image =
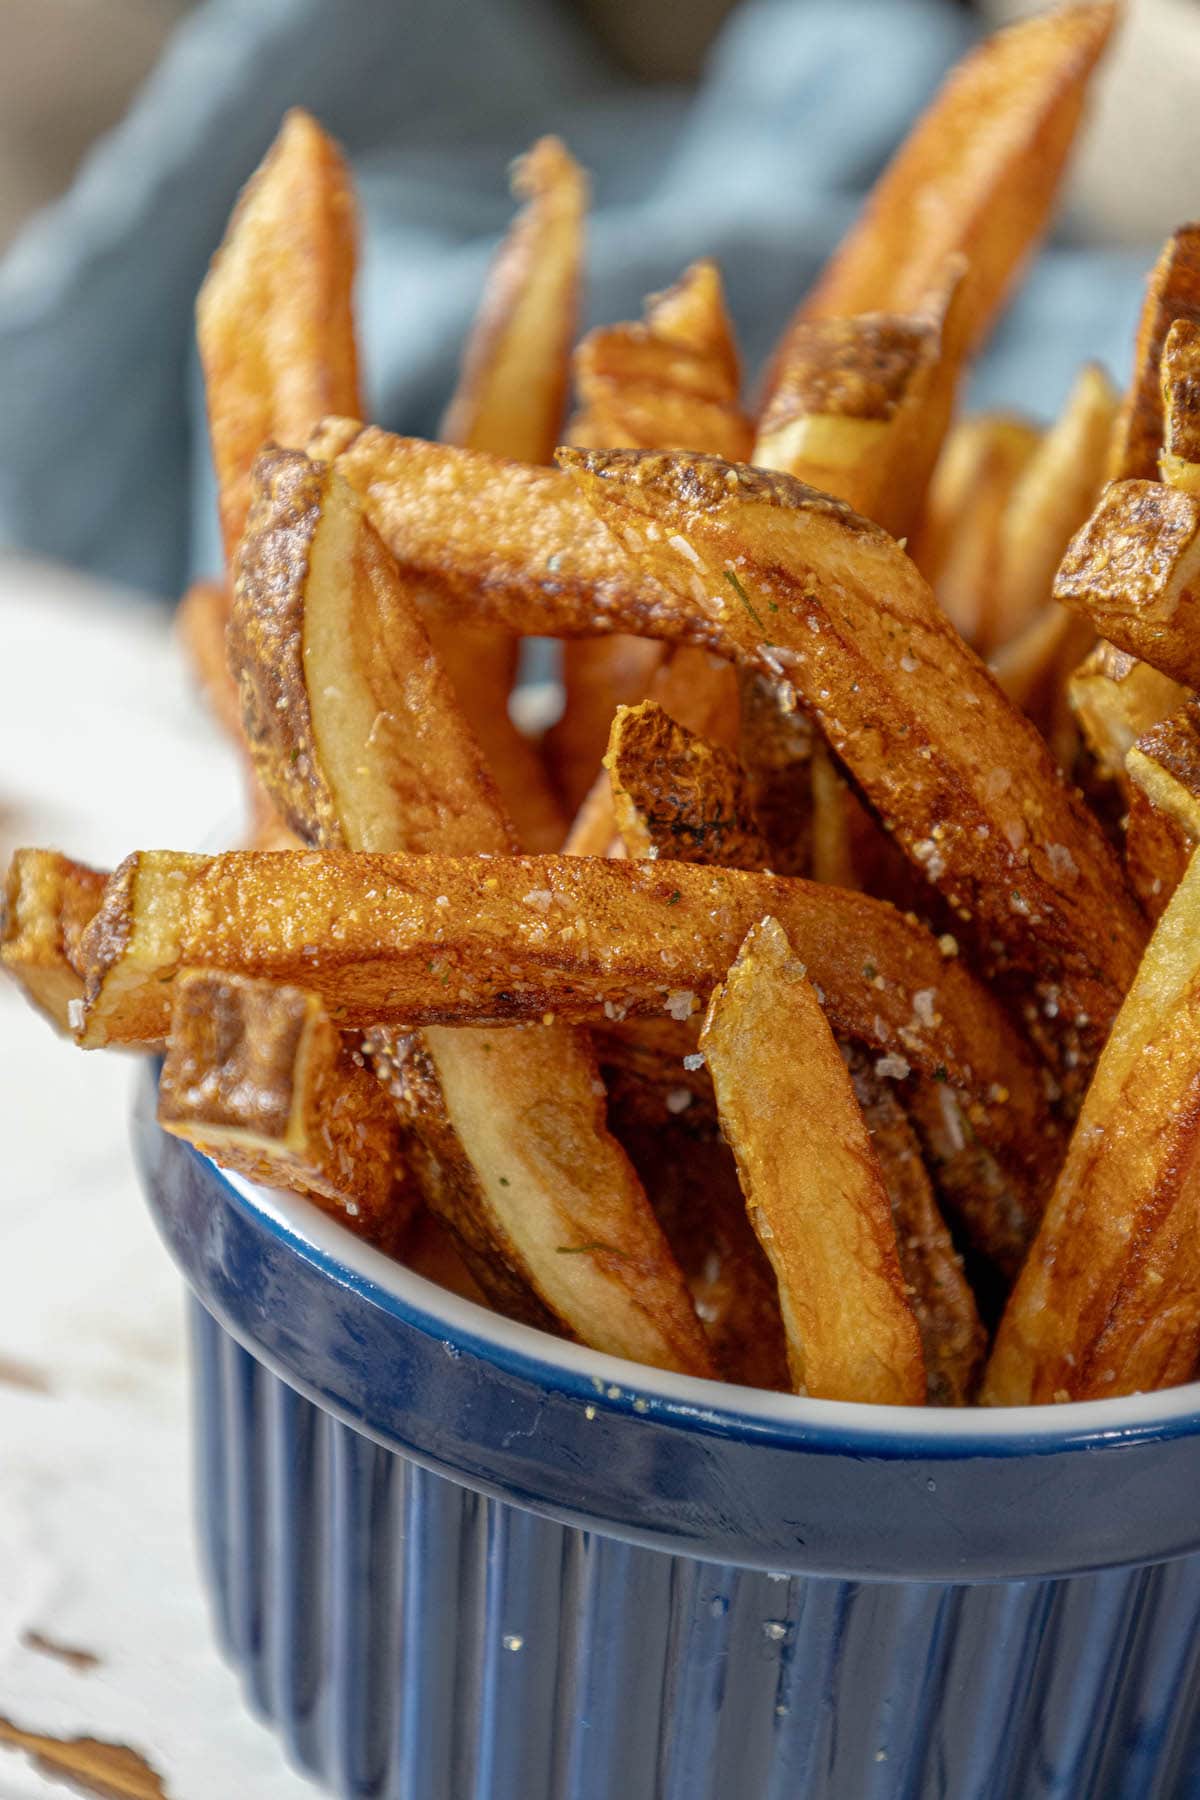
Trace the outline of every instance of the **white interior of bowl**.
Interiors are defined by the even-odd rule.
[[[830,1436],[890,1437],[907,1446],[916,1438],[950,1451],[969,1442],[1001,1447],[1032,1439],[1049,1449],[1051,1442],[1185,1428],[1190,1420],[1200,1424],[1200,1381],[1164,1391],[1105,1400],[1001,1409],[890,1407],[811,1399],[663,1371],[557,1339],[547,1333],[512,1321],[438,1286],[371,1247],[304,1198],[263,1187],[214,1166],[214,1174],[297,1243],[428,1318],[433,1329],[450,1344],[466,1338],[503,1359],[540,1364],[552,1384],[556,1373],[573,1384],[590,1383],[597,1397],[648,1408],[658,1401],[729,1429],[792,1431]]]

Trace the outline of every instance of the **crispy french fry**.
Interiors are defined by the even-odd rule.
[[[1098,1064],[1046,1217],[1001,1324],[982,1395],[992,1405],[1114,1396],[1189,1380],[1200,1355],[1200,1164],[1195,1151],[1200,1104],[1200,861],[1194,860],[1155,931]]]
[[[670,584],[688,630],[794,683],[843,762],[909,854],[986,944],[999,940],[1011,965],[1058,984],[1067,1010],[1101,1037],[1137,962],[1144,930],[1097,822],[1061,779],[1034,727],[1015,712],[936,608],[923,582],[892,540],[845,508],[784,478],[698,459],[563,452],[599,511],[653,579],[645,603],[660,630],[673,606],[657,597]]]
[[[704,1071],[688,1072],[677,1057],[654,1055],[641,1045],[634,1057],[610,1061],[608,1045],[598,1047],[608,1094],[609,1125],[632,1159],[688,1283],[719,1370],[728,1380],[785,1392],[791,1387],[775,1276],[748,1219],[732,1154],[721,1139],[711,1081]],[[693,1029],[690,1047],[694,1053],[698,1036]]]
[[[1154,806],[1194,839],[1200,839],[1200,700],[1191,696],[1177,713],[1144,731],[1128,750],[1125,761],[1130,780]]]
[[[1035,1186],[1014,1179],[1010,1167],[1003,1167],[974,1130],[962,1095],[944,1079],[916,1078],[905,1094],[905,1109],[917,1133],[927,1163],[933,1175],[941,1204],[967,1245],[982,1258],[1007,1290],[1016,1278],[1044,1209],[1047,1181]],[[1057,1165],[1047,1157],[1047,1173]]]
[[[855,1096],[878,1161],[892,1211],[898,1258],[905,1289],[920,1331],[929,1404],[964,1405],[973,1397],[986,1351],[986,1339],[972,1292],[940,1211],[915,1133],[891,1085],[876,1075],[869,1059],[858,1049],[846,1057]]]
[[[164,1128],[223,1165],[272,1186],[287,1188],[314,1198],[354,1230],[385,1249],[398,1247],[418,1198],[403,1161],[399,1120],[386,1092],[333,1026],[319,998],[301,989],[200,970],[184,971],[172,982],[173,1007],[159,1089],[158,1119]]]
[[[1148,918],[1157,922],[1184,876],[1196,846],[1196,838],[1173,818],[1158,809],[1140,788],[1132,786],[1129,793],[1125,823],[1125,865],[1130,884],[1137,895]]]
[[[1054,586],[1055,599],[1089,618],[1099,635],[1190,688],[1200,685],[1200,497],[1150,479],[1117,481],[1107,486],[1090,518],[1074,536],[1062,560]]]
[[[540,139],[514,166],[513,191],[524,203],[497,255],[486,282],[482,304],[466,348],[459,386],[441,425],[445,441],[534,463],[548,463],[560,434],[579,305],[587,192],[586,177],[557,138]],[[537,748],[525,738],[509,716],[508,703],[516,673],[517,643],[509,633],[430,619],[426,622],[436,650],[527,850],[558,849],[567,824]]]
[[[73,1030],[83,1006],[83,984],[79,955],[81,937],[100,906],[107,875],[50,850],[22,849],[13,853],[0,915],[0,961],[31,1001],[61,1033]]]
[[[811,720],[801,708],[788,706],[778,683],[745,668],[738,671],[740,701],[737,752],[746,774],[748,803],[769,848],[769,866],[781,874],[807,876],[812,873],[813,827],[813,791],[812,762],[818,738]]]
[[[1046,1117],[1041,1081],[1001,1006],[930,934],[883,902],[784,877],[675,864],[569,857],[493,858],[482,878],[478,858],[317,853],[229,853],[215,858],[145,851],[128,858],[113,875],[82,945],[86,1015],[78,1038],[86,1047],[154,1041],[167,1030],[171,970],[197,965],[298,984],[319,994],[339,1027],[502,1023],[545,1016],[583,1021],[609,1014],[663,1013],[684,1018],[724,973],[751,924],[769,912],[778,916],[821,989],[833,1027],[880,1050],[897,1079],[912,1067],[943,1077],[972,1095],[972,1127],[1006,1162],[1039,1172],[1052,1165],[1056,1137]],[[516,1064],[526,1067],[534,1053],[527,1043]]]
[[[693,264],[673,288],[648,298],[643,321],[598,329],[584,338],[575,355],[575,375],[581,407],[570,427],[571,441],[599,448],[624,445],[709,452],[738,460],[750,457],[753,427],[738,406],[741,365],[716,263],[704,261]],[[664,655],[661,644],[619,634],[611,639],[579,640],[563,646],[563,674],[566,702],[562,718],[548,735],[557,778],[571,812],[576,812],[595,777],[617,706],[643,700]]]
[[[1010,962],[1060,986],[1063,1009],[1100,1039],[1135,968],[1145,929],[1099,825],[1061,778],[1034,726],[1019,716],[938,612],[925,585],[893,540],[842,505],[779,475],[702,458],[640,452],[559,452],[600,514],[591,521],[554,475],[367,430],[337,461],[403,566],[452,605],[470,602],[517,628],[556,635],[591,634],[618,627],[709,647],[797,690],[880,817],[987,946],[998,940]],[[556,571],[544,574],[551,542],[562,546]],[[601,536],[600,516],[614,527]]]
[[[953,253],[968,257],[968,340],[976,348],[985,338],[1023,263],[1045,228],[1081,117],[1088,82],[1112,32],[1117,9],[1112,4],[1066,5],[1000,32],[971,52],[951,74],[875,186],[860,217],[800,310],[799,319],[845,317],[879,308],[903,313],[918,307]]]
[[[756,465],[782,471],[841,498],[899,538],[913,531],[950,417],[966,349],[966,264],[955,257],[939,291],[921,311],[905,316],[871,311],[852,317],[802,320],[792,327],[774,367],[752,459]]]
[[[549,462],[560,436],[567,390],[570,354],[577,327],[588,180],[560,140],[549,135],[538,140],[513,166],[512,191],[524,204],[507,235],[488,274],[483,300],[465,351],[459,385],[443,419],[440,433],[445,441],[537,463]]]
[[[1144,733],[1174,713],[1185,701],[1188,690],[1150,665],[1102,640],[1075,670],[1068,683],[1068,696],[1086,741],[1102,772],[1126,787],[1126,758],[1134,742]]]
[[[1072,536],[1090,513],[1100,489],[1117,405],[1116,394],[1103,370],[1091,363],[1081,370],[1058,420],[1041,438],[1010,491],[1002,522],[994,596],[998,643],[1010,642],[1049,605],[1056,571]]]
[[[231,649],[263,778],[290,819],[310,840],[368,851],[394,847],[504,853],[514,836],[409,594],[351,492],[334,473],[296,453],[272,453],[260,464],[260,490],[239,559]],[[591,1046],[577,1033],[555,1026],[522,1033],[429,1031],[407,1061],[420,1072],[425,1100],[415,1124],[424,1135],[426,1189],[470,1253],[488,1242],[496,1255],[470,1254],[472,1272],[507,1311],[557,1324],[586,1343],[658,1365],[706,1373],[710,1361],[687,1291],[627,1159],[607,1132]],[[399,1048],[378,1037],[373,1046],[403,1101],[409,1085]],[[364,1027],[417,1023],[414,1013],[370,1005],[358,1022]],[[323,960],[315,937],[307,937],[316,959],[301,958],[307,977]],[[470,855],[462,866],[477,883],[481,864]],[[298,870],[308,858],[279,859]]]
[[[890,1404],[920,1404],[925,1400],[926,1378],[918,1326],[900,1273],[891,1203],[844,1063],[811,985],[779,922],[767,917],[750,931],[724,983],[711,998],[701,1043],[714,1083],[724,1136],[733,1149],[750,1220],[776,1274],[794,1389],[816,1397]]]
[[[249,507],[252,464],[266,441],[301,447],[324,415],[361,413],[352,308],[357,232],[355,203],[350,177],[338,149],[308,114],[295,109],[288,114],[271,151],[242,194],[197,301],[197,326],[227,563],[231,565]]]
[[[1007,635],[999,605],[998,582],[1006,510],[1019,480],[1036,455],[1040,441],[1038,431],[1025,420],[1003,413],[985,413],[962,420],[950,435],[934,475],[922,528],[914,544],[913,559],[929,580],[939,604],[968,643],[985,656]]]
[[[769,853],[750,812],[742,772],[734,756],[681,726],[653,701],[620,709],[614,719],[604,763],[613,792],[616,820],[629,857],[648,856],[743,869],[762,869],[769,865]]]
[[[1200,495],[1200,322],[1180,317],[1172,324],[1165,340],[1160,367],[1163,417],[1163,441],[1159,459],[1159,475],[1167,485]],[[1197,297],[1200,302],[1200,259],[1198,255]]]
[[[1200,322],[1200,225],[1190,223],[1176,231],[1168,240],[1147,282],[1147,292],[1140,318],[1134,357],[1134,372],[1118,417],[1109,456],[1108,473],[1110,480],[1155,479],[1163,443],[1163,351],[1170,328],[1180,318],[1193,324]]]
[[[1125,854],[1131,882],[1150,918],[1159,918],[1184,875],[1200,839],[1200,728],[1194,696],[1175,714],[1141,734],[1127,753],[1128,805]]]

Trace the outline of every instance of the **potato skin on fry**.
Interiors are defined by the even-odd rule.
[[[377,1081],[344,1043],[317,997],[300,989],[205,971],[181,971],[173,985],[172,1018],[159,1087],[158,1123],[218,1162],[261,1182],[310,1196],[359,1234],[388,1251],[398,1247],[416,1206],[417,1192],[404,1167],[397,1114]]]
[[[700,1043],[713,1079],[724,1135],[734,1151],[748,1214],[777,1277],[793,1387],[814,1397],[888,1404],[922,1404],[927,1382],[919,1332],[900,1270],[891,1205],[848,1075],[815,993],[778,922],[768,916],[749,933],[728,975],[711,999]]]
[[[301,447],[322,417],[332,414],[355,416],[362,412],[352,311],[357,232],[356,209],[350,177],[338,149],[306,112],[290,111],[270,152],[243,192],[197,301],[197,327],[227,564],[231,564],[248,509],[251,469],[265,441]]]
[[[1113,482],[1103,492],[1095,510],[1068,545],[1055,581],[1054,598],[1089,618],[1102,637],[1188,687],[1200,686],[1200,498],[1151,479]]]
[[[1153,936],[1097,1067],[1049,1208],[1000,1326],[982,1393],[985,1404],[1004,1405],[1108,1397],[1172,1385],[1192,1378],[1200,1352],[1200,982],[1200,861],[1195,858]]]

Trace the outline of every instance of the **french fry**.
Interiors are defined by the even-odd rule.
[[[1102,773],[1127,788],[1126,758],[1136,739],[1172,714],[1184,703],[1188,690],[1150,665],[1102,640],[1075,670],[1068,683],[1068,697],[1086,741]]]
[[[881,1051],[898,1079],[913,1066],[971,1094],[971,1125],[1006,1162],[1042,1172],[1053,1159],[1055,1135],[1047,1119],[1040,1078],[999,1003],[930,934],[883,902],[789,878],[676,864],[571,857],[493,858],[482,878],[478,858],[331,853],[230,853],[213,857],[142,851],[119,866],[82,944],[86,1014],[78,1039],[86,1047],[155,1041],[167,1030],[171,970],[197,965],[303,985],[320,995],[339,1027],[500,1024],[553,1014],[560,1022],[645,1013],[686,1017],[719,980],[751,925],[769,912],[778,917],[821,990],[834,1029]],[[527,1043],[517,1067],[533,1055]]]
[[[366,430],[337,460],[403,567],[451,605],[473,604],[518,629],[560,636],[620,628],[702,645],[797,689],[880,817],[986,946],[998,940],[1010,962],[1058,985],[1065,1010],[1100,1040],[1135,967],[1145,929],[1098,823],[1063,782],[1034,726],[1019,716],[937,610],[926,587],[894,541],[843,506],[779,475],[701,458],[633,452],[559,452],[600,514],[590,521],[551,473],[487,460]]]
[[[791,328],[773,370],[752,458],[756,465],[784,472],[842,499],[899,538],[914,529],[952,411],[965,352],[966,264],[955,257],[936,294],[915,314],[903,316],[879,312],[798,322]]]
[[[350,178],[338,149],[306,112],[290,111],[270,152],[243,192],[197,301],[197,328],[227,565],[231,565],[249,507],[252,465],[265,442],[302,447],[322,416],[360,414],[357,352],[352,313],[357,231],[355,202]]]
[[[569,427],[571,441],[599,448],[627,445],[708,452],[738,460],[749,458],[753,437],[751,424],[739,408],[740,362],[716,264],[707,260],[693,264],[674,287],[648,298],[643,321],[602,328],[585,336],[576,353],[574,367],[581,408]],[[617,706],[644,699],[665,653],[661,644],[619,634],[611,639],[570,641],[563,648],[564,713],[547,737],[558,781],[571,812],[576,812],[595,777]]]
[[[225,638],[230,609],[230,596],[225,584],[212,581],[197,581],[190,586],[180,601],[175,618],[177,632],[202,695],[216,721],[231,740],[239,745],[243,743],[240,705],[236,683],[228,665]]]
[[[1130,883],[1149,919],[1158,921],[1184,875],[1196,846],[1196,839],[1174,819],[1158,809],[1139,787],[1130,788],[1125,825],[1125,866]]]
[[[919,1077],[908,1085],[904,1103],[936,1185],[941,1204],[967,1245],[985,1261],[1006,1292],[1016,1278],[1044,1210],[1049,1177],[1056,1166],[1055,1158],[1048,1155],[1041,1183],[1014,1179],[1012,1166],[1003,1166],[974,1130],[963,1095],[945,1080]]]
[[[1165,340],[1160,367],[1163,417],[1163,441],[1159,459],[1159,476],[1167,484],[1195,495],[1200,493],[1200,323],[1188,318],[1179,318],[1172,324]],[[1197,255],[1197,298],[1200,303],[1200,259]]]
[[[620,709],[614,719],[604,763],[613,792],[615,815],[628,857],[645,856],[743,869],[762,869],[769,865],[769,853],[750,812],[742,772],[735,757],[681,726],[652,701]]]
[[[1200,684],[1200,497],[1153,480],[1132,479],[1113,482],[1105,489],[1090,518],[1074,536],[1062,560],[1054,586],[1055,599],[1089,618],[1099,635],[1190,688]]]
[[[1193,839],[1200,839],[1200,702],[1192,695],[1177,713],[1145,730],[1129,748],[1125,761],[1130,781],[1148,800]]]
[[[446,441],[534,463],[548,463],[560,436],[579,304],[588,185],[586,177],[558,138],[541,138],[513,167],[512,191],[525,204],[503,242],[487,278],[483,301],[465,351],[459,384],[442,421],[441,436]]]
[[[1159,458],[1163,445],[1163,351],[1170,329],[1178,319],[1194,324],[1200,322],[1200,225],[1190,223],[1176,231],[1168,240],[1150,276],[1140,318],[1134,357],[1134,372],[1114,430],[1108,465],[1109,480],[1154,479],[1159,473]]]
[[[1025,420],[1004,413],[985,413],[962,420],[952,432],[934,474],[922,527],[914,543],[913,559],[931,584],[939,604],[967,642],[985,656],[1005,637],[997,587],[1006,509],[1023,472],[1033,460],[1039,447],[1039,432]]]
[[[17,982],[29,1000],[63,1034],[74,1029],[83,1006],[83,984],[80,961],[80,939],[100,906],[107,875],[50,850],[22,849],[15,852],[11,860],[0,918],[0,962]]]
[[[879,1077],[862,1051],[844,1052],[856,1100],[878,1161],[892,1213],[900,1271],[920,1333],[929,1404],[964,1405],[973,1397],[986,1351],[986,1339],[971,1289],[937,1203],[916,1135],[891,1085]]]
[[[630,1156],[686,1278],[719,1371],[728,1380],[785,1392],[791,1387],[774,1274],[748,1220],[732,1154],[721,1139],[711,1081],[704,1071],[689,1072],[676,1057],[652,1054],[642,1044],[635,1054],[609,1061],[609,1043],[597,1045],[607,1090],[609,1125]],[[693,1027],[689,1049],[695,1053],[698,1035]]]
[[[579,305],[588,180],[558,139],[546,136],[513,166],[513,192],[525,203],[498,252],[487,279],[480,310],[466,348],[459,385],[442,422],[441,435],[448,442],[533,463],[548,463],[560,435]],[[533,851],[558,849],[567,825],[537,747],[526,739],[509,715],[508,704],[517,669],[517,643],[511,634],[461,623],[447,625],[431,617],[425,621],[435,648],[517,828],[523,847]]]
[[[920,1335],[900,1270],[890,1201],[843,1061],[812,987],[779,922],[768,917],[750,930],[724,983],[711,999],[700,1043],[715,1086],[723,1133],[733,1150],[750,1219],[776,1275],[794,1389],[815,1397],[889,1404],[920,1404],[925,1400],[926,1380]]]
[[[272,453],[259,463],[259,492],[239,560],[230,648],[259,765],[277,803],[308,840],[360,849],[472,850],[462,865],[478,883],[478,853],[502,855],[514,836],[408,592],[352,494],[334,473],[296,453]],[[405,1061],[397,1047],[375,1033],[372,1047],[402,1102],[409,1088],[405,1068],[420,1070],[425,1098],[416,1127],[424,1134],[426,1190],[466,1247],[472,1272],[507,1311],[557,1324],[584,1342],[657,1365],[705,1373],[711,1364],[688,1294],[629,1163],[606,1129],[594,1059],[585,1038],[557,1025],[526,1032],[429,1031]],[[408,1011],[368,1006],[358,1023],[364,1028],[421,1023]],[[313,976],[323,960],[310,935],[314,957],[300,960]],[[273,859],[301,872],[309,857]],[[375,905],[361,894],[351,911]],[[335,931],[352,926],[348,911]]]
[[[1200,1062],[1195,1051],[1200,1024],[1200,863],[1195,858],[1154,934],[1100,1059],[1043,1224],[1001,1323],[983,1389],[984,1402],[996,1405],[1106,1397],[1167,1386],[1192,1378],[1200,1352],[1200,1184],[1195,1135],[1200,1111]]]
[[[906,851],[975,931],[984,951],[998,940],[1010,965],[1058,986],[1063,1009],[1099,1042],[1136,966],[1144,929],[1096,820],[1061,779],[1033,725],[1018,715],[938,611],[917,572],[889,538],[839,504],[778,476],[699,459],[562,451],[560,455],[648,578],[640,600],[657,631],[678,627],[794,684],[839,756]]]
[[[804,876],[812,875],[813,805],[812,762],[818,737],[809,716],[798,707],[789,707],[777,681],[769,680],[746,668],[737,671],[740,700],[737,753],[746,775],[748,801],[752,813],[769,846],[769,866],[780,874]]]
[[[984,340],[1020,269],[1045,228],[1082,114],[1088,82],[1111,34],[1117,10],[1112,4],[1065,5],[997,34],[971,52],[951,74],[875,186],[859,218],[799,311],[799,320],[846,317],[873,310],[908,311],[918,308],[952,254],[968,257],[967,340],[974,349]]]
[[[386,1249],[396,1249],[411,1219],[418,1195],[404,1165],[397,1112],[377,1080],[344,1042],[316,996],[301,989],[200,970],[182,971],[174,982],[171,1021],[159,1087],[158,1119],[164,1128],[222,1164],[255,1180],[313,1197],[357,1233]]]

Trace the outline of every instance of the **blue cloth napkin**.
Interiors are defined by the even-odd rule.
[[[359,306],[370,414],[393,430],[434,433],[492,249],[512,213],[505,172],[511,158],[544,131],[560,132],[594,177],[587,312],[590,322],[636,316],[643,298],[702,253],[720,258],[749,370],[754,370],[911,119],[970,37],[969,19],[945,0],[751,0],[729,19],[698,92],[636,86],[599,72],[596,52],[546,0],[210,0],[182,25],[123,123],[96,148],[66,198],[30,223],[0,267],[0,542],[46,553],[166,597],[218,562],[215,515],[193,342],[192,301],[236,195],[292,103],[310,107],[352,155],[366,215]],[[1125,374],[1145,259],[1062,242],[1045,255],[980,368],[973,398],[1052,414],[1085,354]]]

